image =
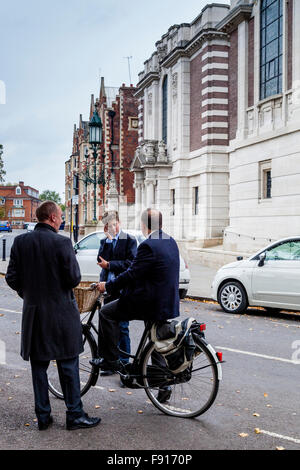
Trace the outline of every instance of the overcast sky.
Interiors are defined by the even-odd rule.
[[[191,21],[196,18],[207,3],[213,3],[206,0],[133,0],[129,1],[119,0],[0,0],[0,84],[4,81],[6,89],[6,104],[0,104],[0,144],[4,144],[4,160],[6,172],[6,182],[23,181],[41,192],[46,189],[55,190],[64,198],[64,163],[71,154],[74,122],[78,124],[79,114],[83,114],[83,119],[88,119],[91,93],[98,97],[101,76],[105,77],[106,86],[121,86],[123,82],[129,85],[128,61],[125,56],[131,56],[131,81],[136,85],[139,72],[143,70],[143,63],[155,51],[155,44],[171,25]],[[230,0],[214,1],[214,3],[230,4]]]

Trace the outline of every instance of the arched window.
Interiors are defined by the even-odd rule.
[[[164,79],[162,87],[162,139],[167,145],[167,135],[168,115],[168,79],[167,75]]]
[[[260,48],[260,100],[282,92],[282,56],[283,34],[283,0],[261,0],[261,32],[260,37],[261,41]]]

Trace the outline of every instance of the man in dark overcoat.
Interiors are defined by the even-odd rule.
[[[16,237],[11,249],[10,260],[6,275],[6,280],[9,286],[16,291],[23,300],[22,330],[21,343],[21,355],[25,361],[30,360],[31,364],[35,406],[39,430],[45,430],[53,422],[49,398],[47,372],[50,361],[56,360],[61,385],[67,409],[66,424],[69,430],[94,426],[100,422],[100,418],[90,418],[83,410],[80,394],[79,365],[79,354],[83,352],[82,331],[79,312],[72,288],[78,285],[81,279],[80,271],[70,239],[57,233],[62,220],[61,208],[52,201],[45,201],[37,209],[36,214],[38,222],[33,232],[22,234]]]

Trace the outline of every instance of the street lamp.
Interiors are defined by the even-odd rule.
[[[92,181],[94,185],[94,216],[93,221],[97,223],[96,210],[97,188],[97,151],[102,142],[102,123],[100,118],[96,109],[95,109],[91,120],[89,123],[89,143],[92,147],[93,151],[94,165],[94,177]]]

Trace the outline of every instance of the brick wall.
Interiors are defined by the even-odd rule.
[[[229,140],[236,138],[237,124],[238,87],[238,31],[236,30],[231,33],[230,41],[229,60],[229,107]]]
[[[200,54],[191,61],[191,129],[190,146],[192,151],[207,145],[228,145],[228,45],[213,45],[208,45],[202,49]]]
[[[134,179],[134,174],[129,170],[138,144],[138,108],[139,104],[138,99],[134,95],[136,89],[132,87],[124,87],[120,89],[122,105],[121,122],[121,136],[120,140],[121,150],[121,159],[120,166],[125,169],[121,171],[121,181],[120,194],[126,196],[128,203],[135,203],[135,191],[133,187]]]
[[[202,61],[202,56],[200,53],[196,58],[191,61],[190,68],[190,134],[190,151],[193,151],[199,149],[201,145],[201,91]]]

